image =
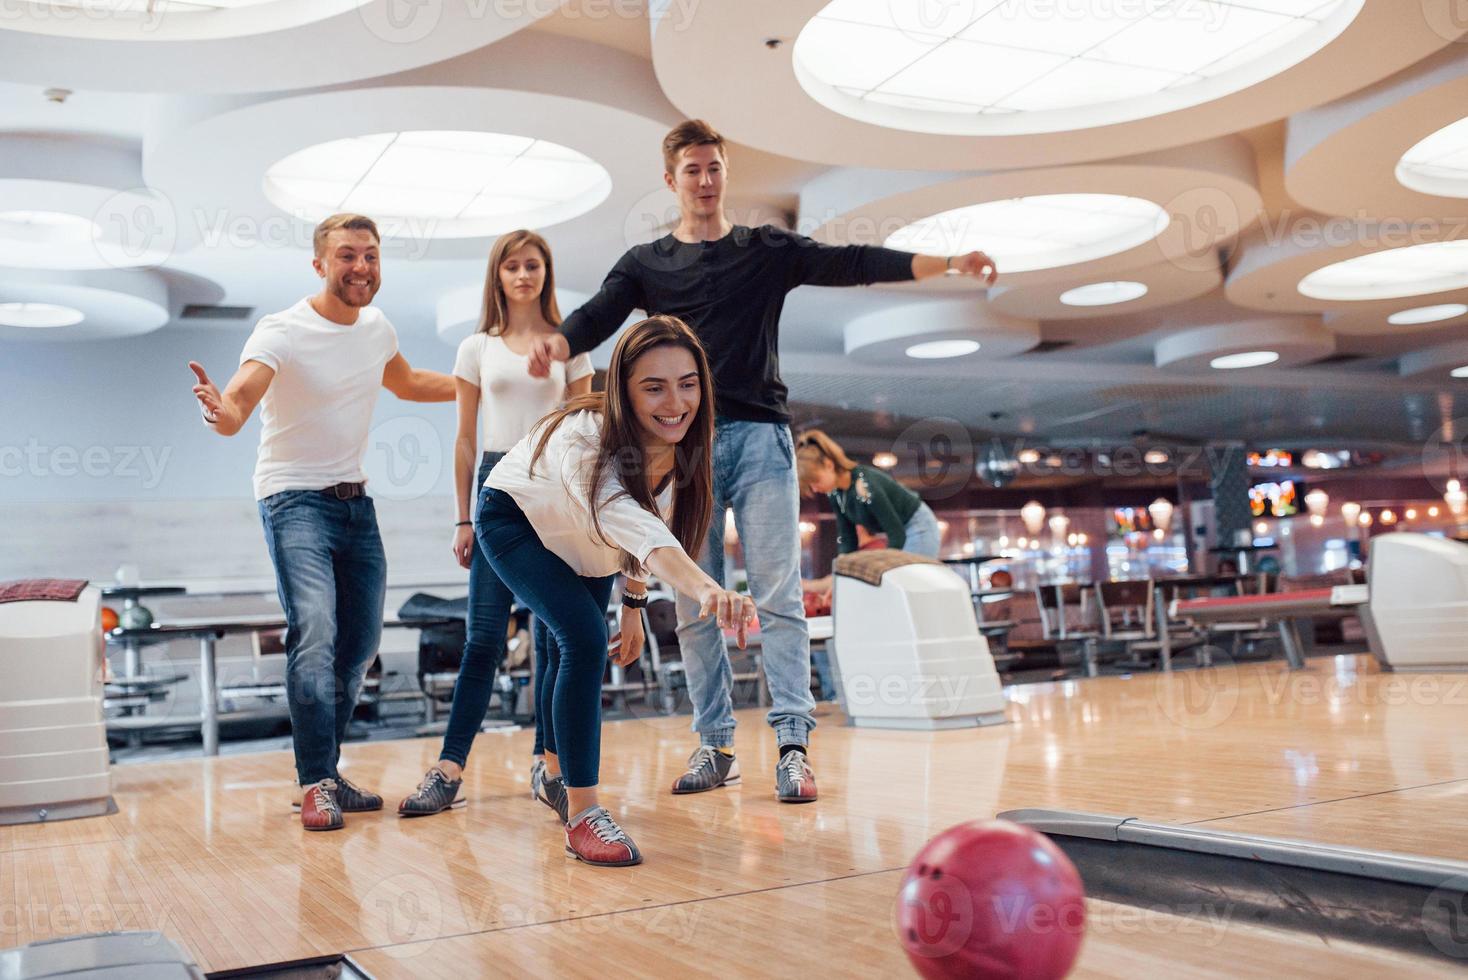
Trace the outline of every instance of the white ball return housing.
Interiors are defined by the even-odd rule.
[[[1371,648],[1383,669],[1406,671],[1468,670],[1468,545],[1424,534],[1397,532],[1374,537],[1371,541],[1368,566],[1369,601],[1363,621]]]
[[[12,601],[0,603],[0,826],[116,813],[112,799],[108,749],[103,712],[104,639],[101,630],[99,589],[86,586],[74,601]]]
[[[855,726],[907,729],[947,729],[1000,723],[1005,720],[1002,688],[985,639],[978,631],[969,588],[960,577],[933,560],[885,548],[840,556],[833,565],[833,659],[842,705]]]

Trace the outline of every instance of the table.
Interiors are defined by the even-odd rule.
[[[100,593],[103,599],[123,599],[123,608],[118,617],[120,626],[141,629],[135,622],[139,610],[147,612],[151,624],[152,614],[139,604],[139,598],[155,596],[179,596],[187,593],[186,587],[177,586],[118,586],[101,587]],[[141,655],[140,651],[143,641],[134,639],[124,644],[123,680],[135,679],[140,675]]]
[[[938,559],[943,563],[950,566],[963,565],[969,565],[968,577],[970,582],[971,591],[976,592],[980,591],[979,566],[987,562],[1003,558],[1003,555],[973,555]]]
[[[1172,616],[1189,618],[1204,624],[1238,620],[1242,618],[1276,622],[1289,666],[1293,669],[1302,669],[1305,663],[1298,624],[1300,620],[1309,620],[1323,616],[1343,617],[1357,614],[1369,599],[1368,586],[1350,585],[1286,593],[1202,598],[1172,601],[1170,611]],[[1166,639],[1167,631],[1163,628],[1161,635]]]
[[[264,632],[286,629],[287,623],[282,614],[263,613],[220,617],[179,618],[143,628],[116,628],[107,634],[107,640],[124,643],[158,642],[170,639],[198,638],[200,646],[200,677],[201,713],[198,718],[130,718],[126,727],[130,729],[172,727],[199,724],[203,743],[203,751],[206,756],[217,756],[219,725],[216,670],[216,645],[218,640],[229,634]],[[384,620],[384,628],[421,628],[463,621],[450,617],[402,620],[394,619]]]

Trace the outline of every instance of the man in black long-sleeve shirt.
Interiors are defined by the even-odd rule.
[[[777,797],[784,802],[811,802],[818,794],[806,747],[813,727],[809,641],[800,588],[799,494],[795,476],[786,389],[778,370],[778,325],[786,294],[799,285],[852,286],[957,273],[995,279],[995,265],[980,251],[949,258],[917,255],[871,246],[832,247],[771,226],[733,226],[722,211],[727,163],[722,139],[707,123],[692,119],[679,125],[664,138],[665,179],[679,200],[680,222],[672,234],[629,250],[614,266],[596,296],[566,318],[560,332],[538,339],[531,348],[530,373],[544,375],[551,361],[592,349],[612,335],[633,309],[677,316],[693,327],[709,354],[715,385],[717,425],[714,449],[714,516],[702,565],[716,581],[723,581],[725,513],[732,506],[744,553],[749,588],[760,612],[763,661],[773,705],[766,719],[776,730],[780,758],[776,770]],[[698,619],[696,606],[680,601],[678,631],[700,744],[672,792],[700,792],[738,781],[740,772],[733,753],[732,674],[724,639],[713,619]]]

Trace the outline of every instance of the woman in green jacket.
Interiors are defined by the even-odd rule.
[[[860,526],[875,534],[885,534],[890,548],[936,558],[940,550],[941,535],[936,516],[917,494],[903,486],[882,470],[854,463],[833,439],[820,430],[809,430],[799,436],[796,450],[798,477],[802,490],[810,494],[826,493],[834,505],[838,531],[838,550],[842,555],[859,549],[856,527]]]

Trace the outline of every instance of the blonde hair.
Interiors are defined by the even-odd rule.
[[[380,245],[380,236],[376,223],[370,218],[359,214],[349,213],[340,213],[329,216],[317,225],[313,233],[313,247],[315,256],[319,258],[324,254],[328,237],[331,232],[337,230],[358,230],[369,231]]]
[[[803,490],[808,488],[825,461],[830,461],[837,472],[850,472],[857,466],[856,462],[850,459],[833,439],[821,430],[813,429],[802,433],[796,440],[796,459],[799,483]]]
[[[503,332],[508,317],[507,302],[499,270],[507,256],[527,245],[533,246],[541,252],[545,265],[545,276],[540,296],[541,314],[550,325],[559,326],[562,320],[556,299],[553,261],[549,245],[541,235],[524,228],[502,235],[494,244],[489,255],[480,318],[476,331],[495,336]]]

